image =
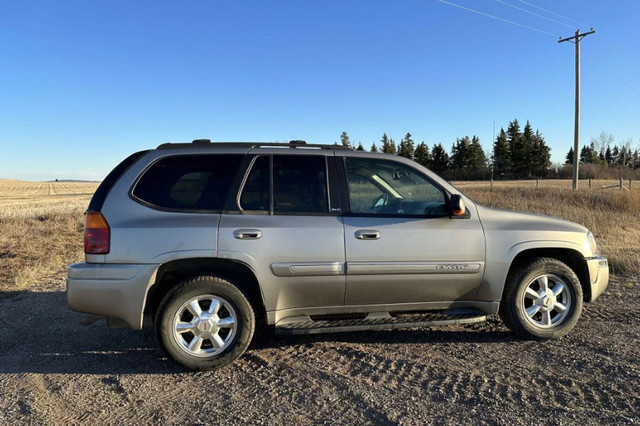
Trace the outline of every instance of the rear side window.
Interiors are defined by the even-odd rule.
[[[266,156],[262,156],[257,158],[248,176],[240,198],[240,205],[243,210],[256,211],[270,211],[270,157]]]
[[[170,157],[159,160],[146,170],[133,189],[132,195],[143,202],[162,209],[174,210],[211,211],[221,211],[224,205],[233,179],[237,172],[243,155],[184,155]]]
[[[326,163],[324,157],[316,156],[273,156],[273,175],[274,213],[328,213],[327,181],[326,174]]]
[[[274,155],[258,157],[248,175],[240,197],[240,207],[246,211],[272,211],[276,214],[286,214],[329,213],[326,166],[326,159],[321,156],[301,156]],[[271,169],[269,162],[273,162]]]

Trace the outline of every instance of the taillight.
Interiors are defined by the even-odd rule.
[[[109,253],[110,247],[110,229],[108,224],[101,212],[89,211],[85,213],[84,238],[84,248],[86,254],[105,254]]]

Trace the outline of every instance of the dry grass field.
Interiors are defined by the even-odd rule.
[[[44,282],[53,275],[61,273],[67,265],[82,258],[82,226],[83,212],[99,183],[87,182],[34,182],[0,179],[0,291],[26,290],[35,285]]]
[[[151,331],[108,330],[102,322],[81,326],[84,315],[72,312],[66,306],[65,281],[66,265],[82,259],[82,214],[97,183],[43,183],[0,180],[0,424],[245,424],[620,424],[640,422],[640,371],[637,360],[640,356],[640,285],[638,281],[640,226],[640,191],[582,189],[572,193],[569,182],[543,182],[537,190],[534,182],[507,182],[503,183],[461,182],[456,185],[475,200],[489,206],[550,214],[583,223],[593,231],[614,270],[608,290],[596,301],[585,306],[581,320],[570,334],[559,340],[540,342],[517,339],[494,315],[486,322],[468,326],[309,336],[276,336],[267,330],[259,330],[246,354],[229,366],[214,372],[187,373],[161,355]]]
[[[586,226],[594,234],[602,252],[609,259],[613,273],[637,273],[640,269],[640,182],[633,182],[631,190],[622,190],[610,187],[618,181],[593,181],[591,190],[586,181],[580,181],[578,191],[571,191],[571,180],[541,180],[537,189],[535,181],[517,181],[495,182],[492,188],[489,182],[453,182],[459,189],[475,201],[488,206],[544,214],[574,221]],[[623,182],[627,187],[629,182]]]

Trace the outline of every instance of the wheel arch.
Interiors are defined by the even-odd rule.
[[[175,260],[163,264],[158,268],[154,284],[150,286],[147,292],[145,305],[143,314],[145,326],[152,325],[157,308],[168,291],[183,280],[202,275],[213,275],[230,281],[238,287],[245,295],[250,303],[258,322],[266,323],[266,311],[262,292],[255,274],[249,266],[239,261],[214,258],[188,258]]]
[[[512,261],[507,274],[507,278],[514,271],[537,258],[547,257],[556,259],[564,263],[573,270],[580,282],[583,292],[583,301],[590,301],[591,293],[591,288],[589,280],[589,276],[588,267],[583,256],[579,251],[568,248],[531,248],[523,250],[517,254]]]

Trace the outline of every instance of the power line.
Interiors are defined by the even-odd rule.
[[[530,6],[546,12],[553,15],[557,16],[569,21],[579,24],[579,25],[588,26],[587,24],[577,21],[562,15],[551,11],[547,9],[537,6],[536,5],[531,3],[524,0],[517,0],[519,1]]]
[[[525,25],[512,21],[492,15],[454,3],[444,0],[436,0],[436,1],[465,10],[484,16],[514,25],[534,31],[545,34],[550,35],[554,37],[558,35],[536,28]]]
[[[523,8],[513,5],[502,0],[494,0],[494,1],[499,3],[527,13],[541,18],[558,24],[562,25],[571,29],[575,29],[571,26],[563,22],[546,17],[543,15],[535,13]]]

